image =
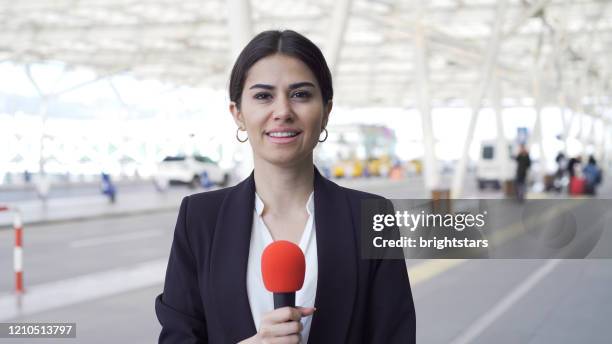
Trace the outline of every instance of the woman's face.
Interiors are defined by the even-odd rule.
[[[246,130],[256,159],[262,159],[275,165],[288,166],[298,164],[306,159],[312,160],[312,152],[318,141],[319,135],[327,123],[328,116],[332,106],[330,101],[327,106],[323,106],[320,87],[311,70],[299,59],[280,54],[275,54],[264,58],[255,63],[248,72],[242,93],[240,110],[233,101],[230,105],[230,110],[238,126]]]

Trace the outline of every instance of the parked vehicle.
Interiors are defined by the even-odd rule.
[[[382,176],[387,177],[392,167],[392,162],[389,156],[385,155],[377,158],[372,157],[366,161],[366,168],[363,173],[367,172],[367,176]]]
[[[188,184],[192,189],[204,184],[202,182],[216,184],[220,186],[225,186],[229,181],[229,172],[224,170],[213,160],[205,156],[196,155],[190,156],[169,156],[159,163],[157,171],[154,178],[157,185],[163,185],[168,183],[173,184]]]
[[[356,159],[346,159],[348,160],[337,161],[332,167],[332,173],[333,177],[338,178],[354,178],[363,176],[364,170],[364,164],[360,161]]]
[[[509,144],[506,152],[501,152],[502,156],[497,156],[497,144],[495,140],[481,142],[480,154],[476,170],[477,181],[479,189],[483,189],[490,185],[499,190],[505,180],[513,180],[516,168],[516,163],[512,157],[512,146]]]

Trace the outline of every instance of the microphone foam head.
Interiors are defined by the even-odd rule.
[[[294,292],[301,289],[304,281],[305,271],[305,257],[298,245],[288,241],[279,240],[268,245],[264,250],[261,260],[261,267],[264,284],[267,290],[274,293],[283,293]]]

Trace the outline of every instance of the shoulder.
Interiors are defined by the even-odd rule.
[[[226,196],[235,186],[231,186],[233,187],[228,187],[220,189],[210,191],[206,191],[193,194],[186,196],[190,203],[202,204],[213,203],[217,203],[223,200]]]
[[[192,194],[183,198],[180,206],[178,223],[182,226],[176,228],[183,228],[185,238],[189,243],[191,251],[194,252],[195,257],[200,257],[200,252],[210,250],[211,242],[218,215],[227,196],[235,186],[226,188]]]
[[[214,190],[197,193],[184,197],[180,208],[185,207],[184,211],[186,212],[185,216],[188,218],[197,217],[202,217],[202,216],[210,218],[210,215],[216,215],[218,212],[226,197],[235,186]]]

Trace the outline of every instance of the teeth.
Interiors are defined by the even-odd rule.
[[[295,132],[273,132],[269,133],[269,136],[276,137],[292,137],[297,135],[297,133]]]

